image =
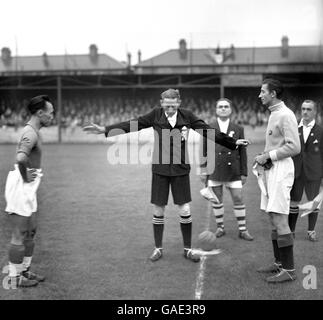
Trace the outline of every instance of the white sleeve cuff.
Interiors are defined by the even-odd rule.
[[[277,151],[275,150],[273,150],[269,152],[269,155],[272,161],[277,161]]]

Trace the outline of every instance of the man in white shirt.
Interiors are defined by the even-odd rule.
[[[306,100],[302,103],[301,110],[302,118],[298,127],[301,146],[301,153],[293,158],[295,169],[295,179],[291,193],[291,202],[289,218],[289,224],[291,231],[295,234],[296,224],[299,212],[299,208],[298,205],[302,198],[304,190],[308,200],[312,201],[315,197],[319,193],[323,175],[323,128],[316,123],[317,107],[315,102],[311,100]],[[317,220],[319,210],[318,208],[308,215],[308,232],[307,236],[310,241],[317,241],[315,227]]]

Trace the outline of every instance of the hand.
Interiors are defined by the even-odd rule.
[[[28,183],[33,182],[37,176],[36,169],[32,169],[34,168],[30,169],[27,169],[26,172],[26,177],[27,179],[23,182]]]
[[[247,176],[243,176],[243,174],[241,177],[242,185],[246,185],[245,184],[247,181]]]
[[[96,124],[92,123],[91,124],[84,127],[83,126],[83,131],[88,132],[86,133],[96,134],[100,134],[105,133],[105,128],[104,126],[100,126]]]
[[[239,139],[237,140],[236,141],[236,145],[248,146],[250,143],[250,141],[246,139]]]
[[[268,152],[261,154],[256,156],[255,158],[255,162],[256,162],[260,165],[264,165],[270,157]]]

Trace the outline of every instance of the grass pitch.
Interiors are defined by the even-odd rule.
[[[170,196],[167,208],[164,237],[164,258],[154,264],[148,258],[153,248],[152,209],[150,203],[151,165],[111,165],[106,161],[107,145],[44,145],[43,162],[44,177],[38,193],[39,207],[38,219],[39,224],[32,270],[46,274],[47,280],[35,288],[14,290],[5,290],[0,285],[0,299],[125,299],[155,300],[172,299],[194,299],[199,266],[183,258],[182,243],[178,214]],[[255,155],[263,149],[263,145],[255,144],[248,147],[249,163],[249,179],[243,191],[247,210],[247,227],[255,239],[252,243],[238,239],[237,223],[232,210],[232,203],[228,193],[224,191],[226,237],[218,239],[218,247],[222,249],[222,253],[206,258],[201,299],[217,299],[221,300],[240,299],[323,299],[323,237],[322,216],[318,219],[317,230],[320,241],[314,244],[306,240],[307,218],[299,218],[296,232],[295,251],[295,261],[298,279],[294,282],[278,285],[267,285],[263,276],[256,273],[258,267],[273,260],[268,218],[259,209],[260,194],[255,179],[251,172],[251,163]],[[7,216],[4,212],[4,186],[8,171],[12,169],[15,157],[15,145],[0,145],[0,206],[2,213],[0,217],[0,268],[7,264],[7,254],[10,238],[10,231]],[[210,223],[211,229],[215,230],[215,223],[208,210],[208,203],[198,195],[202,186],[192,167],[191,177],[192,195],[191,211],[193,218],[193,246],[197,243],[198,234]],[[317,289],[304,289],[303,282],[306,275],[302,269],[307,265],[314,265],[317,273]]]

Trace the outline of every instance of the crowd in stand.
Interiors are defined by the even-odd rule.
[[[150,98],[106,97],[82,97],[69,97],[62,100],[61,124],[63,128],[75,128],[91,122],[103,124],[110,124],[131,119],[148,112],[152,108],[159,105],[159,101],[155,98]],[[242,97],[235,96],[232,98],[234,109],[232,117],[234,121],[242,125],[249,125],[253,127],[266,125],[269,115],[269,111],[264,108],[257,97],[252,96]],[[28,119],[28,115],[24,107],[28,100],[22,100],[0,97],[0,127],[11,127],[18,128],[23,125]],[[195,97],[193,98],[184,98],[182,102],[183,107],[190,109],[208,123],[214,122],[215,118],[215,107],[217,98],[201,97]],[[295,112],[298,119],[300,115],[300,107],[302,100],[291,95],[284,100],[287,105]],[[321,123],[321,108],[322,104],[319,100],[318,122]],[[53,124],[56,125],[57,117]],[[54,99],[54,106],[56,102]]]

